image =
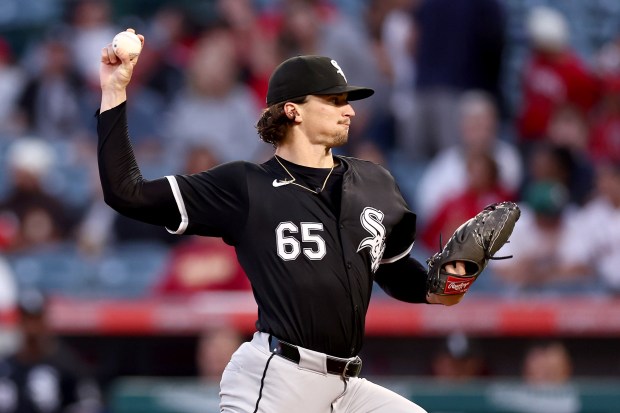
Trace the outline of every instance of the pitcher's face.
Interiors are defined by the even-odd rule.
[[[330,148],[344,145],[348,140],[349,129],[351,122],[351,118],[355,116],[355,112],[347,99],[347,93],[332,95],[309,95],[305,103],[298,105],[301,122],[300,126],[304,133],[313,144],[320,144]]]

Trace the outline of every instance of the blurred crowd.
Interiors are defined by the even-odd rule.
[[[231,160],[265,161],[273,149],[260,142],[254,126],[264,105],[269,74],[280,61],[296,54],[322,54],[337,59],[350,83],[374,87],[374,98],[354,104],[356,112],[349,143],[337,152],[384,164],[395,176],[404,195],[418,216],[418,239],[414,253],[424,260],[464,221],[493,201],[515,200],[523,210],[510,243],[497,255],[512,255],[513,259],[495,262],[472,288],[472,294],[581,294],[614,295],[619,293],[620,239],[620,7],[614,2],[569,2],[538,1],[464,0],[212,0],[200,2],[159,1],[150,3],[95,0],[55,1],[54,17],[27,35],[0,21],[0,285],[0,306],[12,303],[11,291],[32,286],[54,294],[100,294],[144,296],[189,293],[208,290],[246,290],[250,288],[231,248],[218,240],[171,236],[164,230],[121,217],[103,203],[96,168],[96,113],[100,97],[98,74],[100,50],[120,31],[132,26],[147,39],[128,94],[128,113],[131,138],[144,176],[149,179],[176,173],[194,173]],[[598,13],[600,25],[581,27],[568,15]]]

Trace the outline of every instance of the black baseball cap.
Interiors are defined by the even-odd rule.
[[[348,101],[364,99],[372,95],[375,91],[371,88],[356,86],[349,86],[343,71],[335,60],[325,56],[308,55],[289,58],[276,67],[270,78],[269,82],[266,102],[269,106],[292,99],[308,95],[320,95],[348,93]]]

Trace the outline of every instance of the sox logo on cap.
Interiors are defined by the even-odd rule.
[[[334,61],[332,58],[331,63],[337,70],[337,73],[341,74],[345,81],[346,82],[348,82],[345,75],[343,71],[335,60]]]

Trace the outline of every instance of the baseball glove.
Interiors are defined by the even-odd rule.
[[[495,253],[507,242],[520,215],[520,210],[514,202],[502,202],[489,205],[475,216],[460,226],[442,249],[427,260],[428,267],[427,292],[439,295],[452,295],[465,293],[483,270],[491,259],[502,259],[511,257],[494,257]],[[444,270],[444,265],[460,260],[465,263],[466,275],[451,274]]]

